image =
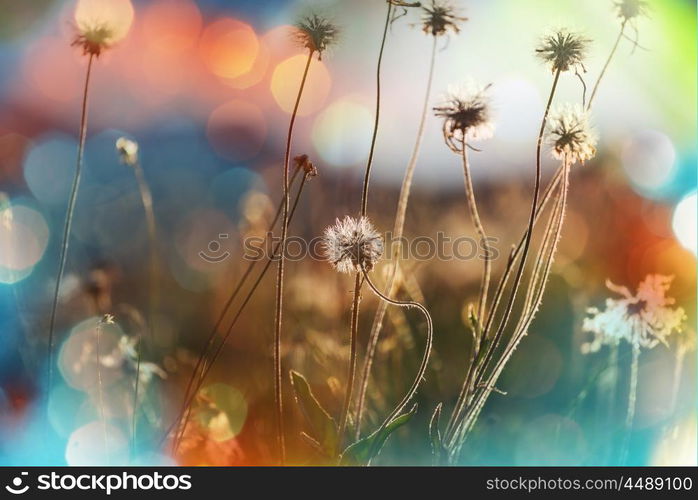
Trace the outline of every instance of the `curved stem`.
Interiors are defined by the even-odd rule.
[[[363,184],[361,202],[361,215],[365,216],[367,212],[367,201],[370,176],[375,150],[380,114],[381,88],[381,69],[385,45],[387,37],[387,33],[390,23],[392,11],[392,3],[388,2],[388,7],[382,37],[376,71],[376,101],[374,123],[369,153],[365,170],[365,174]]]
[[[383,430],[401,413],[416,393],[425,375],[430,357],[433,340],[433,324],[431,316],[428,311],[422,304],[412,301],[400,301],[392,299],[383,294],[375,285],[371,280],[366,271],[364,270],[363,275],[371,290],[381,299],[392,305],[408,308],[417,308],[424,316],[427,324],[426,341],[423,357],[416,376],[411,386],[403,398],[388,416],[376,432],[380,433]],[[371,452],[368,456],[372,456]]]
[[[204,382],[208,374],[219,357],[231,334],[235,325],[253,296],[274,260],[277,256],[282,244],[278,242],[272,251],[271,255],[267,257],[265,265],[240,305],[236,313],[208,363],[201,366],[201,373],[198,379],[193,386],[189,395],[185,400],[180,411],[161,439],[161,444],[172,431],[182,424],[173,442],[173,454],[177,450],[182,437],[186,430],[193,401]],[[302,180],[289,215],[289,223],[290,223],[296,210],[305,185],[308,179],[307,173]]]
[[[387,282],[384,294],[391,296],[396,292],[395,286],[402,244],[401,240],[403,233],[406,214],[413,177],[422,143],[428,111],[434,72],[437,38],[433,36],[433,41],[425,94],[417,135],[412,153],[406,169],[401,188],[395,219],[393,234],[395,247],[389,269]],[[360,389],[357,406],[355,438],[359,440],[369,378],[382,326],[388,303],[381,300],[375,315],[369,337],[366,354],[359,382]]]
[[[627,21],[622,21],[621,28],[616,40],[598,78],[595,83],[586,108],[588,110],[590,109],[597,92],[599,86],[601,81],[605,74],[618,47],[620,42],[624,35],[624,31]]]
[[[64,224],[59,262],[59,267],[53,297],[50,319],[49,330],[47,364],[47,400],[50,396],[53,376],[53,359],[54,337],[57,309],[61,284],[65,269],[69,245],[69,240],[82,170],[87,127],[87,118],[89,86],[94,58],[94,54],[90,54],[88,59],[83,96],[76,169],[71,189],[67,211]]]
[[[298,109],[307,78],[314,51],[310,49],[290,120],[287,136],[283,170],[283,194],[284,204],[282,219],[281,251],[277,269],[276,290],[275,319],[273,356],[274,360],[274,375],[275,413],[278,449],[281,465],[285,460],[285,451],[283,417],[282,384],[282,377],[280,353],[283,305],[284,268],[289,212],[289,171],[290,153],[293,131]]]
[[[491,249],[483,226],[479,214],[475,198],[467,152],[467,143],[463,139],[462,157],[467,204],[473,224],[483,244],[485,252],[484,267],[477,314],[478,321],[485,316],[487,296],[489,286],[491,265],[490,256]]]

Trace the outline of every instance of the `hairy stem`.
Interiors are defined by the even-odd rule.
[[[625,432],[621,448],[619,465],[625,465],[627,461],[629,449],[630,439],[635,418],[639,367],[640,345],[635,341],[632,346],[632,359],[631,364],[628,397],[625,425]]]
[[[525,267],[532,237],[533,230],[538,210],[538,203],[541,175],[541,151],[544,133],[548,115],[550,110],[560,76],[560,70],[558,69],[555,74],[539,131],[536,146],[536,165],[535,182],[532,205],[528,226],[526,232],[521,258],[514,280],[513,285],[498,327],[484,360],[482,367],[475,380],[475,387],[477,387],[481,381],[487,366],[491,360],[495,350],[493,347],[497,346],[502,336],[507,324],[515,302]]]
[[[296,98],[288,129],[283,169],[283,199],[281,249],[277,270],[274,339],[273,355],[274,361],[274,378],[275,414],[278,450],[281,465],[285,462],[285,451],[282,392],[282,375],[280,354],[282,322],[285,254],[289,214],[289,173],[290,153],[294,126],[314,51],[310,49]]]
[[[433,41],[425,94],[417,135],[412,153],[406,169],[401,187],[393,231],[395,244],[384,294],[391,296],[396,292],[395,287],[401,249],[401,238],[403,234],[406,214],[413,177],[422,143],[428,111],[434,72],[437,38],[433,36]],[[360,390],[357,403],[356,424],[355,436],[358,441],[360,435],[366,395],[371,370],[382,326],[388,303],[381,300],[375,315],[369,337],[366,354],[359,384]]]
[[[47,394],[50,394],[53,381],[53,357],[56,316],[61,284],[65,269],[68,252],[70,235],[82,170],[87,127],[87,118],[89,87],[92,68],[95,56],[90,54],[88,60],[84,87],[79,135],[79,141],[75,173],[71,189],[64,225],[59,261],[59,265],[53,297],[50,318],[48,341],[47,364]]]
[[[352,309],[350,328],[350,358],[347,376],[347,386],[342,407],[340,416],[336,455],[339,456],[342,449],[343,438],[346,430],[350,404],[351,402],[356,372],[358,323],[358,316],[361,298],[360,293],[362,282],[360,273],[356,273],[355,280],[354,290],[359,292],[354,294]]]

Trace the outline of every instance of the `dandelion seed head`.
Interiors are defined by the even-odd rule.
[[[582,106],[565,104],[552,110],[546,125],[546,134],[551,144],[553,157],[560,160],[566,160],[573,164],[578,161],[582,163],[594,157],[596,152],[597,136],[589,122],[589,114]]]
[[[648,6],[647,2],[643,0],[620,0],[613,3],[617,13],[617,17],[625,22],[630,21],[647,14]]]
[[[325,229],[322,240],[325,254],[328,260],[337,271],[344,273],[371,271],[383,253],[383,241],[381,236],[374,228],[369,219],[365,217],[355,218],[347,216],[342,220],[337,219],[335,224]]]
[[[487,91],[491,85],[482,86],[469,79],[464,85],[450,88],[443,104],[434,108],[435,115],[444,120],[443,127],[444,140],[452,150],[459,151],[463,148],[462,143],[468,141],[476,141],[490,138],[493,134],[494,126],[491,120],[491,110],[490,101]]]
[[[126,36],[133,21],[133,8],[129,0],[78,0],[74,14],[77,32],[71,45],[81,47],[85,55],[92,55],[98,57],[104,50],[109,48]]]
[[[125,165],[133,166],[137,163],[138,159],[138,143],[129,139],[124,137],[121,137],[117,139],[115,146],[121,160]]]
[[[587,309],[588,316],[584,319],[582,327],[584,331],[593,333],[595,337],[591,342],[583,345],[583,352],[595,352],[603,345],[617,345],[622,341],[645,348],[650,349],[661,343],[666,345],[668,337],[674,332],[682,331],[686,315],[682,308],[674,307],[675,299],[665,296],[674,277],[659,275],[648,275],[639,285],[636,293],[632,294],[626,287],[618,286],[607,280],[606,286],[622,298],[607,298],[604,311],[594,308]]]
[[[304,17],[296,23],[294,30],[294,38],[301,46],[313,52],[318,52],[318,59],[321,59],[322,54],[330,47],[337,42],[340,32],[338,27],[333,23],[327,19],[317,14],[313,14]]]
[[[448,2],[440,0],[432,0],[431,6],[420,6],[423,12],[422,19],[422,29],[424,33],[435,36],[441,36],[446,35],[450,30],[457,35],[460,31],[459,23],[467,21],[469,18],[458,16],[454,7]]]
[[[537,56],[550,65],[553,72],[579,71],[579,69],[584,70],[584,60],[587,54],[588,46],[591,41],[578,33],[572,32],[565,28],[561,28],[543,37],[535,50]]]

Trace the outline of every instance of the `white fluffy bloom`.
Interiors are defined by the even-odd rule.
[[[116,142],[116,149],[119,155],[122,162],[127,165],[132,166],[136,164],[138,160],[138,143],[129,139],[124,137],[120,137]]]
[[[122,368],[125,372],[132,373],[139,372],[139,383],[144,385],[149,383],[153,376],[156,375],[163,379],[167,378],[166,372],[155,363],[141,361],[139,366],[138,359],[138,354],[136,348],[138,341],[138,337],[130,337],[122,335],[117,346],[111,353],[100,357],[100,363],[107,368]]]
[[[325,229],[323,236],[323,245],[327,259],[337,271],[345,273],[370,271],[383,254],[383,241],[381,236],[374,228],[368,218],[364,217],[357,219],[347,216],[342,220],[337,219],[335,224]]]
[[[589,122],[589,113],[578,105],[565,104],[552,110],[547,122],[546,133],[551,145],[553,157],[560,160],[568,159],[573,164],[578,161],[582,163],[594,157],[596,152],[597,137]]]
[[[472,80],[468,80],[463,85],[450,87],[443,104],[434,108],[435,115],[444,119],[443,128],[444,139],[449,147],[455,151],[461,151],[463,141],[476,141],[489,138],[493,135],[494,127],[491,118],[490,98],[487,94],[490,85],[481,85]]]
[[[681,331],[686,315],[681,307],[669,307],[675,304],[675,299],[665,296],[673,278],[661,275],[649,275],[639,284],[637,292],[634,296],[626,287],[618,286],[607,280],[606,285],[612,291],[620,295],[619,299],[610,298],[606,299],[606,308],[602,311],[596,308],[588,309],[589,317],[584,319],[582,330],[596,334],[594,340],[582,347],[584,352],[595,352],[603,345],[616,345],[623,340],[644,348],[653,348],[659,343],[667,344],[667,339],[672,332]]]

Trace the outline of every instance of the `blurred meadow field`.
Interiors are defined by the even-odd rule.
[[[423,0],[231,0],[0,0],[0,389],[0,464],[365,465],[696,465],[696,3],[686,0]]]

